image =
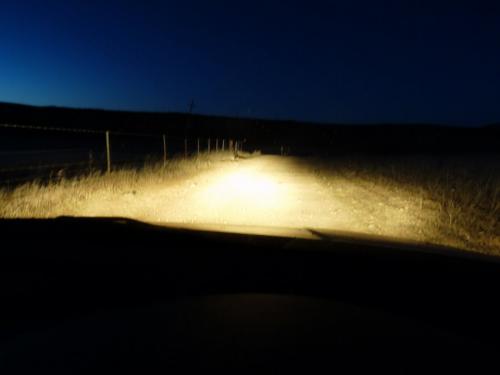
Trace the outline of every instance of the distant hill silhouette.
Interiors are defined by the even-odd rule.
[[[108,130],[115,130],[163,134],[179,137],[201,137],[247,139],[247,147],[277,153],[281,145],[290,147],[292,154],[333,154],[355,152],[384,153],[427,152],[500,152],[500,124],[472,128],[446,126],[427,124],[384,124],[372,125],[320,124],[315,123],[215,116],[180,113],[135,112],[55,107],[41,107],[7,103],[0,103],[0,123]]]

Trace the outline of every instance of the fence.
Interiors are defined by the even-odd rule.
[[[64,175],[78,174],[87,171],[101,171],[110,173],[113,169],[127,167],[139,167],[152,162],[163,162],[164,167],[171,158],[196,156],[203,152],[242,151],[243,147],[242,141],[221,137],[180,137],[167,134],[135,133],[118,131],[32,126],[9,124],[0,124],[0,185],[14,185],[37,178],[42,179],[60,178]]]

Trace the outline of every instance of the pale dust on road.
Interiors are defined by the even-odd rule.
[[[109,197],[107,202],[100,201],[89,201],[79,214],[86,216],[121,216],[156,223],[179,224],[198,224],[318,229],[342,231],[424,242],[432,237],[432,215],[427,212],[423,214],[418,202],[411,193],[385,186],[369,185],[340,176],[332,177],[326,181],[303,160],[297,158],[273,156],[260,156],[240,160],[220,162],[211,170],[166,186],[149,187],[135,193]]]

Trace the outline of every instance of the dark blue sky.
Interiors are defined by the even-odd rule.
[[[339,1],[169,1],[8,1],[2,1],[0,12],[0,101],[45,105],[157,111],[185,111],[192,97],[196,102],[195,112],[201,113],[334,122],[439,122],[455,124],[476,124],[500,121],[500,6],[497,1],[363,1],[359,0]]]

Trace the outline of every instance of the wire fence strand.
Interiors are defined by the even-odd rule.
[[[26,130],[35,131],[98,135],[102,137],[102,142],[95,138],[91,139],[67,138],[70,144],[78,144],[77,148],[68,148],[67,141],[57,137],[53,138],[49,137],[38,141],[54,145],[53,149],[0,150],[0,185],[31,181],[35,179],[51,179],[59,173],[66,174],[84,173],[91,170],[102,172],[106,170],[106,164],[112,163],[112,167],[108,168],[108,172],[117,167],[140,167],[153,161],[162,161],[165,167],[167,158],[180,157],[186,157],[200,154],[200,140],[209,147],[204,147],[208,152],[218,150],[218,140],[221,139],[223,151],[226,139],[223,137],[171,136],[166,132],[161,133],[131,132],[117,130],[113,131],[54,126],[43,126],[2,123],[0,129]],[[125,141],[126,146],[120,137],[149,138],[158,140],[158,142],[144,144],[140,142],[135,144],[131,141]],[[16,137],[11,141],[15,146],[25,134],[11,134],[7,135]],[[9,138],[4,138],[4,144],[9,148],[13,146],[9,142]],[[210,139],[217,139],[215,146],[211,148]],[[113,142],[117,142],[118,151],[113,152]],[[227,145],[233,144],[231,140],[227,138]]]
[[[105,130],[85,129],[81,128],[63,127],[41,126],[26,125],[20,124],[0,124],[0,128],[20,129],[42,131],[51,131],[60,132],[77,133],[100,134],[104,135],[107,131]],[[132,132],[117,130],[110,130],[109,133],[113,135],[117,135],[139,137],[162,137],[164,133],[158,133]],[[169,139],[183,140],[186,137],[172,136],[168,136]]]

